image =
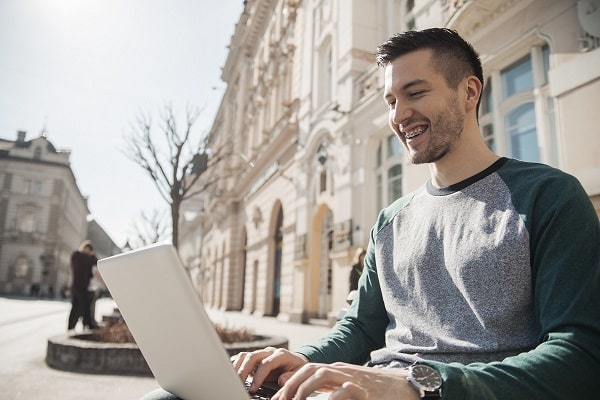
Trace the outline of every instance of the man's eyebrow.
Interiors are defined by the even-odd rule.
[[[400,91],[403,92],[408,91],[415,86],[421,85],[425,85],[428,87],[432,86],[431,85],[429,81],[425,79],[416,79],[414,80],[406,83],[400,87]],[[393,96],[391,88],[388,89],[390,90],[384,91],[383,96],[385,102],[389,99],[387,98],[391,98],[395,97]]]
[[[401,86],[401,90],[404,91],[406,91],[413,87],[418,85],[425,84],[428,86],[429,86],[429,82],[425,79],[415,79],[415,80],[408,82],[405,84]]]

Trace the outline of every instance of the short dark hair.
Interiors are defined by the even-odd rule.
[[[443,28],[430,28],[419,31],[409,31],[395,35],[377,47],[375,55],[378,65],[384,67],[400,56],[417,50],[428,49],[432,50],[435,61],[433,67],[444,76],[448,85],[453,88],[457,88],[459,83],[467,76],[472,75],[478,78],[482,85],[483,91],[483,72],[479,56],[471,44],[466,41],[454,30]],[[476,109],[478,115],[481,98],[480,96]]]

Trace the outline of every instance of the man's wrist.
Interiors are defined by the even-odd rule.
[[[416,363],[406,368],[407,372],[407,379],[418,394],[419,398],[430,399],[442,399],[442,379],[440,374],[433,368],[424,364],[416,364]]]

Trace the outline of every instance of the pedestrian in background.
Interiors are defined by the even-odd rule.
[[[364,248],[359,247],[356,251],[354,256],[350,274],[349,279],[349,292],[357,290],[358,286],[358,282],[363,270],[363,263],[366,252]]]
[[[72,253],[71,260],[72,279],[71,292],[71,309],[68,321],[68,330],[74,329],[79,319],[82,318],[84,327],[92,329],[98,328],[96,322],[91,312],[91,306],[93,298],[92,294],[88,290],[93,274],[93,268],[96,266],[97,260],[91,241],[87,240],[80,245],[79,250]]]

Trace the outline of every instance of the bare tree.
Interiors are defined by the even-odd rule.
[[[191,132],[200,114],[200,110],[187,110],[183,130],[179,130],[175,114],[171,105],[166,105],[161,116],[162,127],[160,125],[161,134],[158,138],[153,136],[153,125],[151,116],[140,113],[130,135],[126,137],[126,155],[148,173],[162,197],[170,206],[172,241],[176,248],[179,242],[179,230],[180,210],[182,202],[200,193],[217,180],[216,176],[211,180],[205,180],[198,182],[208,163],[208,153],[206,146],[206,135],[201,133],[194,144],[195,135]],[[221,160],[221,151],[211,150],[211,165]]]
[[[168,238],[170,234],[170,223],[167,222],[165,218],[165,212],[160,210],[154,209],[150,215],[143,211],[141,213],[137,219],[132,223],[133,229],[133,237],[127,240],[131,248],[135,248],[157,243]]]

